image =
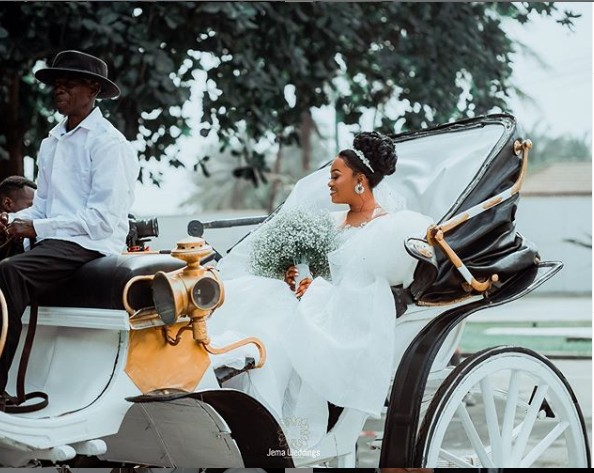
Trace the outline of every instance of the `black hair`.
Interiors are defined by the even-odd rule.
[[[37,185],[32,181],[22,176],[15,175],[5,178],[0,184],[0,197],[7,197],[14,198],[15,192],[25,187],[29,187],[33,189],[37,189]]]
[[[362,132],[355,137],[353,143],[353,148],[362,152],[365,157],[373,169],[373,171],[359,158],[353,149],[347,149],[340,151],[339,155],[353,171],[363,173],[367,178],[371,188],[376,187],[386,175],[390,175],[394,173],[396,168],[397,156],[394,142],[389,137],[376,132]]]

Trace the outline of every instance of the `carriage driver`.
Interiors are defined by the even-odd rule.
[[[79,51],[67,50],[57,54],[52,65],[35,72],[36,79],[52,87],[56,110],[65,117],[41,143],[38,155],[39,174],[37,181],[38,188],[31,207],[12,214],[0,213],[0,239],[29,238],[36,242],[30,250],[0,261],[0,287],[6,299],[9,319],[7,339],[0,360],[0,390],[5,404],[13,401],[6,391],[8,372],[14,357],[21,331],[21,318],[26,307],[38,296],[69,276],[84,264],[101,256],[122,253],[129,228],[128,217],[133,201],[135,184],[139,171],[138,158],[131,144],[103,115],[95,103],[96,99],[116,99],[120,93],[118,86],[108,78],[107,64],[101,59]]]

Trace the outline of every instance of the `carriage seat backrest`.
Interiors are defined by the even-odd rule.
[[[135,254],[115,255],[101,257],[84,265],[69,278],[65,280],[56,288],[40,297],[39,306],[72,307],[77,307],[107,309],[124,309],[122,298],[124,286],[132,277],[140,275],[151,275],[158,271],[172,271],[185,266],[183,262],[168,255],[148,254]],[[129,292],[129,302],[132,307],[145,307],[152,306],[151,291],[139,284]]]

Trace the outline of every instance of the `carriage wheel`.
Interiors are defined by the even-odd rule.
[[[487,349],[468,358],[447,377],[435,394],[427,410],[418,437],[417,458],[423,467],[590,467],[589,443],[582,414],[572,389],[562,374],[549,360],[530,350],[516,347],[496,347]]]

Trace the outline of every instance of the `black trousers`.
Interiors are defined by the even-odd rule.
[[[51,289],[64,279],[70,276],[84,264],[101,256],[101,253],[86,249],[75,243],[59,240],[43,240],[35,245],[30,251],[15,255],[0,261],[0,287],[6,299],[9,319],[7,338],[3,353],[0,357],[0,393],[5,390],[8,378],[8,373],[18,346],[22,325],[21,319],[24,311],[29,304],[40,295]]]

